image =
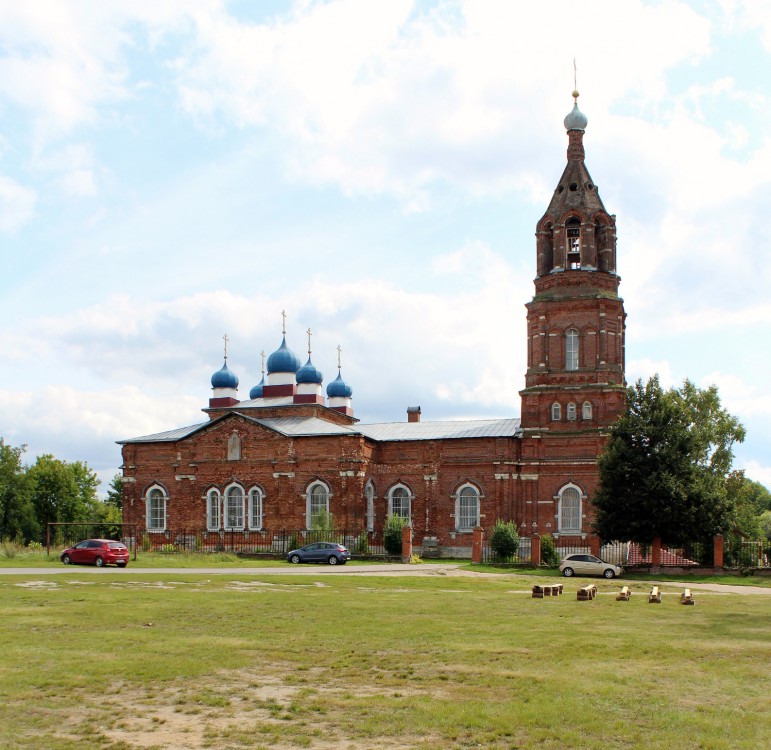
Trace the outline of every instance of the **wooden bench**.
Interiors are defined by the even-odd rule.
[[[688,605],[695,605],[695,601],[689,588],[686,588],[681,596],[681,604]]]
[[[629,601],[631,594],[629,587],[624,585],[616,598],[617,601]]]
[[[551,596],[558,596],[562,594],[563,590],[563,584],[544,584],[540,585],[534,585],[532,588],[532,598],[541,598]]]
[[[577,601],[583,601],[591,600],[596,596],[597,590],[595,585],[588,585],[578,589],[577,594]]]
[[[653,586],[649,595],[648,603],[661,603],[661,593],[658,586]]]

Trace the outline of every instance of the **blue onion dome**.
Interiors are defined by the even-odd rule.
[[[264,376],[260,382],[251,389],[249,395],[250,399],[262,398],[263,394],[264,380]]]
[[[212,388],[237,388],[239,383],[238,377],[228,368],[226,360],[221,369],[214,373],[211,379],[211,384]]]
[[[300,367],[300,361],[296,354],[287,347],[285,337],[284,336],[280,348],[270,355],[267,361],[267,370],[269,374],[274,373],[285,373],[290,372],[295,373]]]
[[[352,395],[352,390],[350,386],[346,384],[339,371],[337,378],[327,386],[327,397],[337,397],[350,398]]]
[[[577,103],[578,91],[574,91],[573,96],[575,100],[573,110],[564,118],[564,125],[567,131],[574,130],[585,130],[588,123],[588,119],[579,109]]]
[[[312,363],[310,357],[309,357],[307,362],[296,372],[296,380],[297,384],[321,384],[323,380],[323,375]]]

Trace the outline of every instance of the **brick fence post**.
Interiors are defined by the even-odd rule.
[[[535,533],[531,537],[531,563],[534,565],[541,565],[541,539],[539,534]]]
[[[716,535],[713,542],[714,546],[713,551],[713,566],[716,568],[723,568],[724,564],[724,539],[723,535]]]
[[[660,567],[661,559],[661,539],[657,537],[653,539],[651,553],[651,567],[657,569]]]
[[[599,537],[593,536],[589,538],[590,546],[590,553],[596,557],[600,557],[600,541]]]
[[[413,531],[411,526],[407,525],[402,527],[402,563],[410,563],[412,556]]]
[[[472,544],[472,563],[482,564],[483,559],[483,544],[484,534],[483,530],[479,525],[473,529]]]

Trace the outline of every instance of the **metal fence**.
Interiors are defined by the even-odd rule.
[[[488,542],[483,543],[482,556],[482,562],[495,565],[512,564],[527,564],[531,562],[531,539],[527,537],[520,537],[517,552],[512,557],[502,557],[493,550]]]
[[[741,569],[748,568],[769,568],[771,557],[771,543],[738,538],[725,538],[724,543],[724,567]]]
[[[85,539],[109,539],[125,543],[132,554],[133,559],[136,560],[136,524],[92,522],[49,522],[46,527],[46,544],[47,554],[51,554],[51,549],[62,549],[72,546]]]
[[[382,535],[373,532],[345,530],[270,530],[250,531],[233,529],[209,532],[182,528],[167,530],[161,533],[146,533],[136,542],[141,550],[172,554],[197,553],[233,553],[247,556],[284,557],[292,550],[314,542],[324,541],[343,544],[357,557],[387,557],[383,542]]]

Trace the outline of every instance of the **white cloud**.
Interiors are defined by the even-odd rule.
[[[33,217],[37,200],[37,194],[35,190],[23,186],[6,176],[0,175],[0,231],[10,232],[18,229],[27,223]]]

